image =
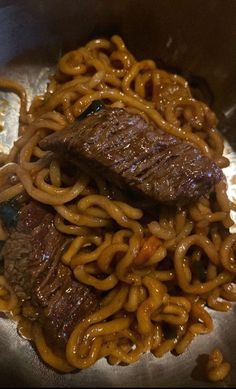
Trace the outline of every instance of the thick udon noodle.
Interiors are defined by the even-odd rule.
[[[236,235],[229,232],[229,227],[233,224],[229,212],[236,209],[235,205],[228,199],[225,180],[216,185],[214,193],[203,197],[189,206],[172,209],[163,205],[153,212],[153,219],[145,223],[145,210],[134,208],[122,193],[102,178],[91,178],[80,172],[73,176],[64,171],[60,160],[53,154],[40,149],[39,141],[53,131],[59,131],[75,120],[94,100],[101,99],[113,107],[121,107],[141,115],[148,121],[152,121],[160,128],[177,137],[191,142],[223,168],[228,166],[228,161],[223,155],[223,140],[216,129],[216,116],[205,103],[193,99],[186,79],[159,69],[152,60],[137,61],[128,50],[120,37],[114,35],[111,40],[99,39],[91,41],[83,47],[65,54],[59,61],[56,73],[50,80],[45,95],[35,97],[29,109],[24,88],[13,81],[0,80],[0,87],[14,90],[21,99],[19,127],[19,137],[8,155],[2,155],[0,203],[5,202],[25,191],[32,198],[42,203],[51,205],[56,212],[55,221],[56,228],[73,239],[61,259],[65,265],[71,268],[77,280],[102,292],[104,297],[99,310],[91,314],[74,328],[67,345],[65,355],[56,355],[47,345],[41,328],[29,306],[20,305],[4,277],[0,277],[0,310],[10,311],[18,318],[23,315],[31,318],[31,335],[44,362],[65,373],[75,368],[87,368],[104,356],[110,364],[124,363],[129,364],[138,360],[142,354],[149,351],[159,358],[169,351],[182,354],[197,335],[209,333],[213,330],[213,321],[206,307],[224,312],[231,308],[229,301],[236,301],[236,292],[234,282],[236,267],[234,259]],[[7,232],[1,226],[1,239],[7,239]]]

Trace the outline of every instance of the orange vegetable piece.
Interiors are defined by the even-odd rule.
[[[141,246],[141,249],[138,254],[134,260],[134,264],[137,265],[141,265],[148,261],[150,258],[155,252],[161,244],[161,240],[154,236],[149,236],[151,237],[145,238],[144,237],[143,242]]]

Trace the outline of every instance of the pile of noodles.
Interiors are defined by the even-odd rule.
[[[229,163],[223,155],[223,139],[216,129],[216,117],[206,104],[193,98],[186,79],[159,69],[152,60],[137,61],[128,50],[120,37],[114,35],[111,40],[99,39],[91,41],[83,47],[65,54],[59,61],[56,73],[50,80],[45,94],[34,98],[28,111],[25,89],[14,81],[0,79],[0,87],[15,91],[21,99],[19,127],[19,137],[8,155],[1,155],[0,180],[1,184],[0,203],[5,202],[25,191],[32,198],[42,203],[51,205],[56,212],[55,225],[58,230],[74,239],[61,259],[65,265],[71,268],[76,279],[80,282],[103,292],[103,298],[99,310],[91,314],[74,328],[67,344],[65,355],[56,355],[47,345],[33,307],[18,300],[2,275],[0,279],[0,310],[9,312],[21,323],[27,323],[27,334],[35,343],[40,354],[46,363],[63,372],[90,367],[102,357],[106,357],[110,364],[131,364],[138,360],[144,352],[150,352],[158,358],[168,352],[183,353],[197,335],[210,333],[213,329],[213,322],[208,308],[219,311],[229,311],[231,301],[236,301],[236,290],[234,282],[236,271],[235,255],[236,234],[230,234],[229,229],[233,223],[230,214],[236,207],[228,198],[226,191],[227,185],[225,179],[217,184],[213,193],[208,194],[189,206],[172,208],[159,206],[146,217],[145,210],[134,208],[123,194],[102,178],[95,179],[78,172],[73,176],[68,174],[54,154],[40,149],[38,141],[54,131],[59,131],[70,124],[95,100],[103,100],[107,105],[124,108],[130,112],[138,113],[165,131],[196,146],[222,168],[227,167]],[[222,361],[210,368],[210,379],[222,379],[228,374],[229,366]],[[7,231],[1,226],[1,240],[7,239]]]

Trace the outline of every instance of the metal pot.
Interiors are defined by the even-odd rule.
[[[115,33],[122,36],[130,49],[139,58],[153,58],[162,67],[187,77],[194,90],[201,91],[201,96],[217,113],[219,120],[219,129],[224,135],[229,145],[227,149],[233,165],[226,173],[232,177],[235,171],[236,158],[233,150],[236,146],[235,126],[236,122],[236,52],[235,48],[236,34],[236,2],[232,0],[177,0],[122,0],[118,1],[104,0],[55,0],[51,1],[41,0],[0,0],[0,75],[17,80],[25,85],[30,100],[34,94],[43,93],[48,77],[61,53],[85,43],[92,38],[100,36],[110,36]],[[215,385],[206,382],[204,376],[206,356],[216,346],[222,350],[226,360],[230,361],[233,367],[229,379],[217,385],[231,387],[236,384],[236,340],[234,324],[236,316],[235,309],[227,313],[211,313],[214,319],[214,330],[211,334],[197,337],[187,351],[179,357],[169,354],[158,360],[151,355],[146,355],[138,362],[129,366],[109,366],[105,360],[101,360],[93,367],[84,371],[63,375],[57,373],[43,364],[30,343],[17,335],[15,325],[8,320],[0,317],[0,387],[121,387],[210,387]],[[12,144],[17,135],[18,98],[10,93],[1,93],[0,108],[2,103],[7,114],[4,118],[5,130],[0,133],[1,148],[7,150]],[[236,185],[231,182],[230,190],[236,192]],[[6,109],[5,100],[10,102]]]

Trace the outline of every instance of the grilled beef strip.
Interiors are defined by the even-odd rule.
[[[67,341],[75,325],[99,307],[99,297],[95,290],[75,280],[70,269],[61,262],[60,258],[65,247],[68,243],[68,238],[56,230],[53,222],[54,218],[53,214],[45,207],[31,200],[30,203],[22,207],[18,215],[18,219],[15,227],[10,229],[10,234],[2,249],[1,253],[4,263],[5,276],[20,300],[24,301],[29,300],[39,313],[39,317],[47,343],[56,351],[60,351],[64,350]]]
[[[222,171],[215,163],[201,153],[198,149],[188,142],[182,141],[158,128],[154,124],[146,122],[140,115],[127,112],[123,109],[106,107],[82,120],[77,121],[71,126],[59,132],[54,133],[43,139],[40,143],[40,147],[45,150],[50,150],[56,153],[63,159],[74,163],[90,174],[94,175],[101,174],[106,179],[122,189],[130,188],[137,194],[143,195],[159,203],[164,203],[172,205],[179,204],[185,204],[195,200],[211,190],[214,184],[222,178]]]

